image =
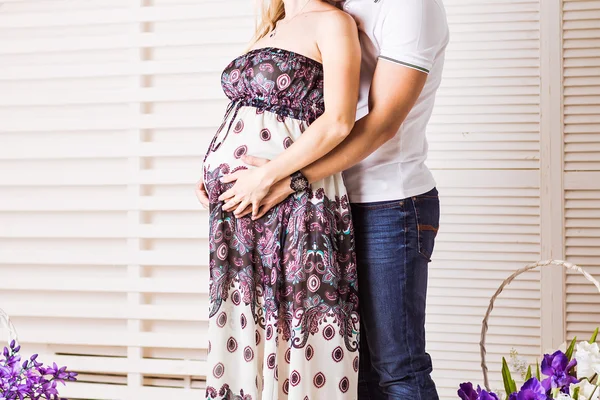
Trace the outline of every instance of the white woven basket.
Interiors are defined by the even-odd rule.
[[[518,276],[526,272],[539,267],[560,266],[580,273],[590,282],[595,285],[600,293],[600,283],[593,277],[579,266],[559,260],[547,260],[530,264],[518,270],[508,277],[500,286],[492,297],[482,324],[480,347],[481,364],[484,380],[484,385],[489,392],[490,389],[488,375],[488,368],[486,362],[486,353],[487,353],[485,345],[488,328],[488,320],[493,309],[495,301],[500,294],[504,289],[508,285]]]
[[[17,341],[17,332],[8,315],[4,310],[0,309],[0,335],[1,333],[0,339],[6,338],[9,343],[13,340]],[[0,351],[4,347],[0,345]]]

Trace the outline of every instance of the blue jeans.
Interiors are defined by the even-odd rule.
[[[425,349],[425,316],[428,268],[439,224],[439,201],[437,190],[402,200],[351,204],[355,230],[360,300],[361,322],[359,387],[359,400],[439,400],[434,382],[431,378],[432,362]]]

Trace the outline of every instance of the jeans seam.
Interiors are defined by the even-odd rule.
[[[400,206],[402,201],[396,201],[385,204],[366,205],[369,203],[357,203],[351,204],[354,206],[360,209],[369,210],[374,210],[391,209]]]
[[[406,347],[408,351],[410,362],[411,373],[414,374],[415,370],[413,362],[413,355],[408,333],[408,323],[407,319],[406,310],[405,308],[403,311],[403,318],[405,335]],[[405,248],[409,250],[409,246],[408,224],[407,220],[408,220],[406,213],[404,213],[404,226]],[[406,298],[406,293],[407,279],[403,279],[403,304],[407,305]],[[418,396],[415,400],[423,400],[421,394],[420,384],[415,375],[415,379],[417,384]],[[405,274],[408,267],[408,251],[404,251],[404,258],[405,256],[404,262]],[[418,239],[418,223],[417,225],[417,241]],[[414,207],[414,198],[412,202]],[[415,220],[416,218],[416,212],[415,214]]]
[[[412,202],[415,215],[416,226],[417,238],[417,252],[429,262],[431,262],[431,258],[432,254],[426,254],[423,249],[423,246],[421,234],[422,234],[421,229],[421,223],[417,206],[418,197],[414,197]],[[422,197],[424,196],[419,196]]]

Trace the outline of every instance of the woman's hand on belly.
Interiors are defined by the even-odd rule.
[[[259,210],[257,215],[251,218],[254,220],[261,218],[263,216],[270,210],[288,198],[288,197],[295,192],[291,188],[291,178],[289,177],[274,184],[271,188],[269,192],[265,197],[260,204]],[[239,217],[243,217],[251,213],[252,209],[248,206],[245,211],[240,214]]]
[[[235,182],[234,186],[219,196],[219,201],[226,201],[222,208],[223,210],[228,211],[235,209],[234,213],[238,218],[245,211],[248,206],[251,206],[252,214],[254,218],[258,215],[259,207],[261,202],[269,192],[274,182],[273,178],[267,174],[265,168],[260,167],[250,170],[240,170],[234,173],[223,176],[220,180],[224,183],[228,183]]]
[[[288,177],[272,185],[266,194],[260,202],[256,213],[253,213],[252,219],[258,219],[268,212],[268,211],[294,193],[291,187],[291,178]],[[237,206],[235,213],[237,217],[242,217],[252,213],[253,209],[252,205],[246,205],[243,209],[235,200],[235,195],[227,191],[218,199],[226,201],[222,210],[229,211],[233,209]],[[242,159],[245,163],[258,169],[268,163],[268,159],[244,155]],[[224,182],[232,182],[236,181],[236,186],[244,177],[245,173],[251,170],[242,170],[228,175],[223,178]]]

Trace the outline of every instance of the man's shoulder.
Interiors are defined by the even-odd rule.
[[[417,13],[423,14],[423,20],[435,19],[442,15],[445,19],[445,9],[442,0],[404,0],[400,1],[396,0],[382,0],[382,12],[379,14],[380,18],[391,19],[396,18],[400,18]]]
[[[379,15],[380,23],[384,25],[384,29],[394,32],[419,32],[428,37],[437,41],[446,41],[449,31],[446,13],[442,0],[404,0],[400,1],[392,0],[382,0],[384,7]]]

